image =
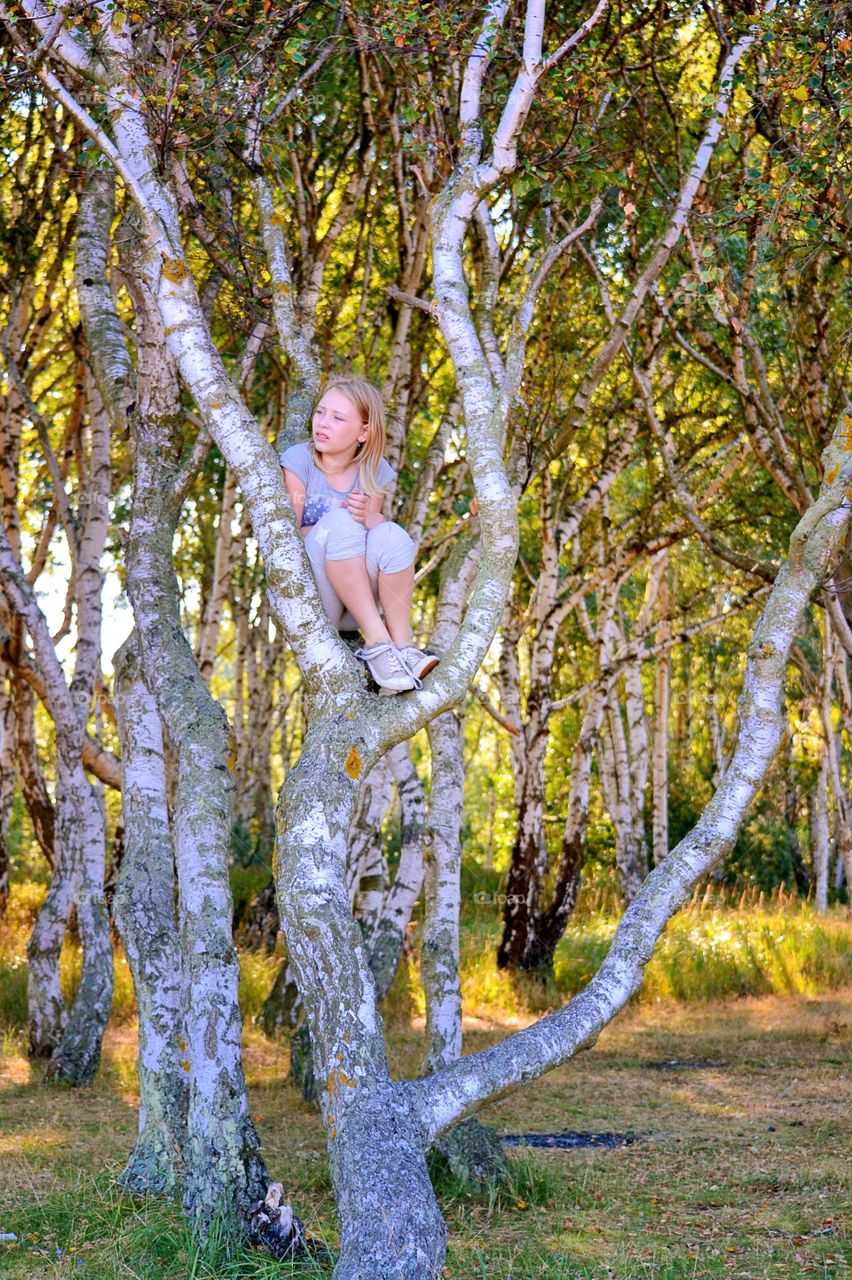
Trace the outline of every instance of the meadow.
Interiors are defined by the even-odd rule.
[[[780,900],[727,905],[715,895],[701,895],[672,922],[651,964],[641,995],[579,1059],[486,1110],[481,1118],[502,1133],[615,1132],[631,1140],[616,1149],[512,1149],[510,1184],[492,1195],[468,1192],[435,1158],[434,1174],[451,1232],[445,1276],[463,1280],[701,1280],[847,1276],[852,1255],[843,1214],[849,1202],[848,1120],[850,1044],[852,1040],[852,924],[839,909],[820,919],[806,906]],[[116,962],[116,1001],[96,1086],[80,1092],[42,1083],[42,1068],[26,1059],[23,1026],[26,965],[22,947],[37,893],[17,889],[0,940],[0,1012],[4,1037],[0,1089],[0,1229],[19,1238],[0,1246],[0,1275],[13,1280],[251,1280],[330,1275],[319,1263],[286,1264],[220,1243],[200,1252],[187,1236],[176,1204],[135,1199],[121,1192],[116,1180],[135,1133],[135,1029],[132,990],[122,956]],[[251,1025],[281,958],[242,955],[246,1058],[254,1114],[270,1170],[284,1185],[311,1232],[334,1250],[337,1234],[319,1117],[286,1082],[288,1051]],[[463,939],[466,1049],[476,1049],[511,1031],[584,984],[599,961],[616,925],[606,900],[587,902],[560,946],[553,983],[513,982],[492,965],[499,908],[468,894]],[[423,1018],[414,949],[402,967],[385,1009],[394,1071],[410,1076],[419,1070]],[[70,946],[65,956],[65,980],[72,985],[78,956]]]

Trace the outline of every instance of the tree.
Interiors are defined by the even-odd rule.
[[[198,966],[192,990],[207,993],[210,1037],[189,1034],[189,1063],[200,1099],[230,1053],[233,1108],[225,1160],[217,1168],[200,1117],[189,1170],[190,1210],[203,1230],[216,1199],[230,1190],[244,1218],[251,1193],[262,1180],[239,1078],[238,1032],[222,853],[230,789],[221,723],[181,632],[171,568],[171,542],[188,462],[179,455],[183,396],[217,445],[240,492],[263,558],[270,607],[301,668],[307,713],[301,755],[286,777],[277,815],[277,890],[288,955],[307,1018],[342,1227],[337,1277],[422,1276],[441,1270],[446,1232],[427,1173],[429,1145],[492,1098],[564,1061],[594,1037],[636,989],[653,945],[671,914],[729,846],[782,738],[782,694],[788,657],[810,597],[825,578],[846,532],[850,465],[838,430],[827,452],[820,495],[812,504],[796,484],[783,488],[805,508],[751,648],[742,699],[738,744],[711,805],[697,824],[636,892],[600,972],[567,1007],[485,1052],[458,1059],[452,963],[456,853],[447,834],[457,818],[440,817],[435,867],[429,876],[427,933],[442,964],[426,970],[433,997],[431,1072],[415,1083],[390,1080],[368,949],[351,912],[346,847],[362,777],[395,745],[431,723],[437,764],[453,773],[458,733],[450,718],[485,656],[510,596],[518,542],[517,487],[504,459],[511,416],[517,410],[533,306],[549,269],[595,220],[583,209],[559,239],[528,243],[529,275],[508,315],[499,313],[488,268],[502,210],[519,170],[518,144],[538,93],[560,66],[571,66],[612,17],[605,0],[573,21],[568,38],[553,38],[540,0],[527,3],[517,51],[507,4],[494,0],[467,39],[455,128],[429,172],[432,302],[404,293],[405,325],[427,311],[437,324],[456,382],[476,513],[479,561],[464,614],[440,666],[420,692],[397,700],[378,700],[323,615],[272,447],[227,367],[195,276],[195,249],[184,240],[187,226],[233,276],[236,272],[181,189],[180,144],[171,136],[169,66],[157,47],[158,23],[173,19],[152,7],[147,29],[99,4],[72,31],[35,5],[22,6],[40,39],[29,41],[6,13],[7,28],[46,90],[100,149],[135,206],[140,242],[133,302],[139,332],[160,330],[152,346],[172,384],[163,406],[143,411],[128,570],[139,634],[141,668],[179,760],[176,842],[179,881],[198,919],[184,918],[184,958]],[[252,177],[229,201],[247,221],[254,218],[289,383],[278,421],[284,432],[302,417],[319,379],[317,297],[327,261],[304,234],[299,250],[316,268],[297,282],[272,179],[277,156],[264,135],[271,123],[275,54],[287,26],[246,25],[244,62],[223,75],[216,92],[246,93],[242,155]],[[706,132],[666,226],[571,396],[564,423],[532,452],[540,469],[561,459],[607,377],[618,381],[621,356],[650,419],[646,369],[627,340],[682,239],[732,94],[735,71],[762,35],[771,3],[735,42],[721,32],[719,85]],[[181,835],[218,817],[205,847],[218,870],[206,893],[186,841],[181,870]],[[597,613],[600,644],[611,667],[627,644],[614,609]],[[365,190],[369,139],[361,139],[349,197]],[[476,281],[467,244],[474,225],[485,249]],[[701,523],[689,496],[672,483],[688,522]],[[212,1009],[211,984],[218,974],[227,1008]],[[222,942],[210,953],[198,931],[199,920]],[[362,42],[367,16],[345,14]],[[362,44],[355,43],[362,78],[371,75]],[[635,655],[626,654],[626,680],[636,686]],[[611,685],[608,729],[618,734]]]

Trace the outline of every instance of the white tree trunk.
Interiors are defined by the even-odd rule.
[[[8,828],[14,793],[15,770],[14,761],[14,739],[15,735],[14,710],[11,686],[0,666],[0,919],[5,915],[9,892],[10,853],[7,841]]]
[[[391,748],[386,757],[397,788],[400,810],[401,846],[399,860],[393,882],[387,891],[369,937],[370,963],[376,988],[377,998],[380,1002],[390,989],[398,967],[406,932],[423,884],[424,870],[423,840],[426,817],[426,803],[423,787],[412,760],[409,742],[402,742]]]
[[[226,468],[221,507],[216,538],[212,581],[205,605],[197,650],[198,665],[204,682],[209,686],[212,675],[224,603],[227,597],[230,576],[234,568],[232,527],[236,496],[236,484],[232,473]]]
[[[659,620],[655,639],[661,647],[656,659],[654,689],[654,717],[652,783],[653,797],[652,846],[653,862],[656,866],[665,859],[669,850],[668,789],[668,773],[669,719],[671,696],[671,650],[669,642],[671,634],[669,592],[669,575],[668,554],[662,558],[662,571],[659,584],[658,601]]]
[[[183,1019],[189,1094],[187,1122],[185,1208],[193,1225],[204,1235],[217,1215],[223,1215],[227,1226],[247,1229],[255,1203],[265,1195],[268,1179],[259,1152],[259,1140],[250,1117],[242,1061],[242,1022],[237,995],[239,967],[232,936],[232,901],[227,870],[233,815],[233,744],[225,716],[206,688],[181,625],[178,589],[172,561],[172,540],[182,498],[180,469],[182,414],[174,366],[165,356],[161,320],[138,277],[131,290],[137,317],[139,363],[137,461],[127,558],[127,586],[138,630],[145,683],[153,695],[177,763],[172,828],[179,890],[178,913],[185,978]]]
[[[814,903],[818,913],[825,914],[828,906],[829,850],[828,780],[829,762],[827,749],[824,740],[821,744],[817,772],[817,786],[812,798],[811,815],[811,851],[814,879]]]
[[[135,631],[114,657],[115,703],[122,749],[122,787],[125,848],[115,900],[115,917],[132,973],[138,1012],[138,1073],[140,1097],[138,1137],[120,1181],[134,1192],[173,1194],[182,1176],[182,1150],[185,1144],[187,1103],[186,1043],[183,1033],[184,984],[176,915],[174,852],[169,822],[162,728],[156,705],[142,678],[138,639]]]

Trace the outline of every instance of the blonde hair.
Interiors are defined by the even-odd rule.
[[[367,440],[358,444],[355,455],[360,469],[359,487],[362,492],[370,496],[384,493],[377,480],[378,467],[383,458],[386,442],[385,408],[379,391],[370,383],[353,375],[330,378],[323,388],[323,394],[330,390],[337,390],[347,397],[355,408],[368,431]],[[311,441],[311,450],[318,469],[322,470],[322,462]]]
[[[369,496],[385,492],[375,477],[385,453],[385,408],[383,400],[373,385],[362,378],[349,378],[343,375],[343,378],[330,378],[322,389],[322,394],[329,392],[341,392],[353,405],[367,430],[367,439],[357,444],[356,457],[361,475],[359,475],[359,488]],[[317,467],[322,471],[322,461],[311,440],[311,452]]]

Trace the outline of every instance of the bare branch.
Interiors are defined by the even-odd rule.
[[[848,527],[852,506],[844,494],[852,482],[852,458],[842,447],[843,437],[839,426],[824,457],[826,472],[836,477],[798,524],[791,537],[789,558],[772,590],[750,646],[740,705],[740,729],[735,753],[714,796],[693,829],[649,876],[622,918],[607,957],[588,985],[561,1009],[488,1049],[470,1055],[408,1087],[413,1104],[418,1106],[431,1138],[513,1087],[518,1079],[532,1080],[594,1043],[603,1028],[641,985],[645,966],[664,927],[698,882],[733,844],[741,823],[776,754],[786,728],[783,696],[789,655],[803,621],[806,605],[828,572]]]
[[[505,729],[511,734],[517,737],[522,737],[522,730],[512,721],[506,717],[492,704],[484,690],[477,684],[472,684],[470,691],[495,722]]]
[[[408,306],[422,311],[430,315],[434,314],[434,303],[428,300],[417,297],[400,289],[394,285],[390,285],[386,291],[389,296],[402,303]]]
[[[552,69],[580,44],[605,15],[609,7],[610,0],[600,0],[595,9],[588,19],[546,59],[542,68],[545,73]]]

